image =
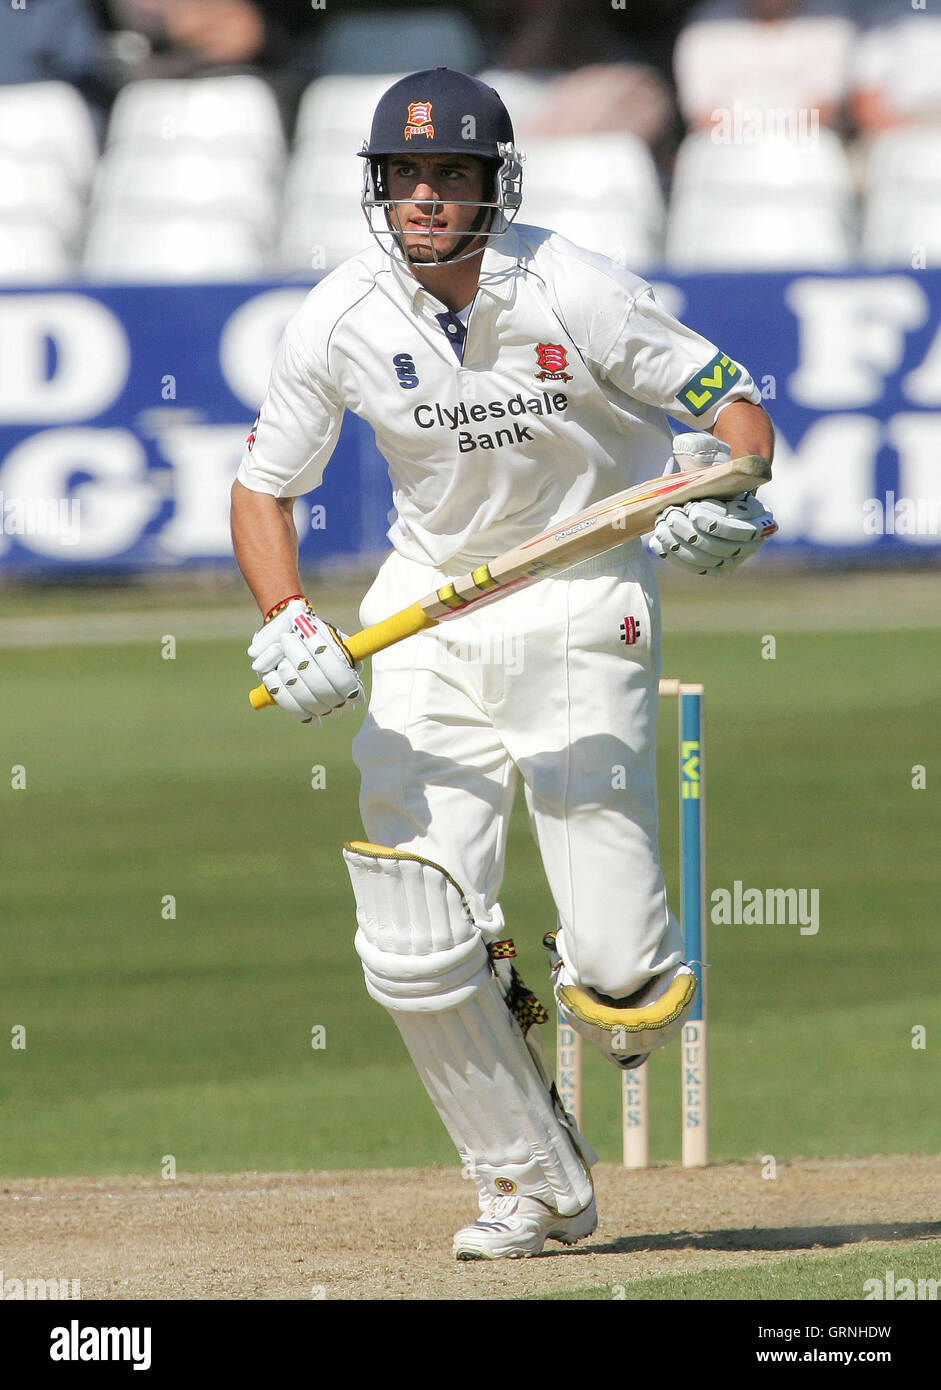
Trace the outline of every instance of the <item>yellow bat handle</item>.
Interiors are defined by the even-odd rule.
[[[395,614],[348,637],[345,641],[346,648],[356,663],[416,633],[436,624],[436,620],[426,614],[420,603],[416,602]],[[250,704],[255,711],[277,703],[262,683],[249,692]]]

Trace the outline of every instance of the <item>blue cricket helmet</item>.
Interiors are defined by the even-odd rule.
[[[398,154],[464,154],[483,160],[489,171],[490,191],[485,176],[484,192],[486,200],[476,204],[479,213],[469,235],[442,261],[465,259],[469,243],[503,234],[521,205],[522,157],[515,147],[511,118],[497,92],[479,79],[459,71],[442,67],[409,74],[391,86],[377,104],[368,141],[359,152],[366,162],[362,206],[371,232],[389,253],[402,242],[389,217],[394,201],[389,197],[385,182],[384,158]],[[375,225],[374,210],[382,209],[385,226]]]
[[[376,107],[368,143],[361,152],[367,157],[414,152],[449,153],[460,152],[482,158],[497,160],[502,158],[500,147],[515,142],[509,113],[495,90],[476,78],[462,72],[442,67],[418,72],[404,77],[387,90]]]

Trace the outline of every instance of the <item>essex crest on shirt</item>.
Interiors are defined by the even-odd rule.
[[[539,381],[552,380],[570,381],[573,377],[564,370],[567,365],[567,357],[565,349],[560,344],[537,343],[534,349],[536,353],[538,364],[542,369],[534,374]]]

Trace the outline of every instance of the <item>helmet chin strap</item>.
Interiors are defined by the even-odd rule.
[[[451,252],[446,255],[437,258],[437,263],[446,264],[464,253],[470,246],[475,239],[477,234],[482,231],[488,215],[493,210],[485,205],[482,205],[468,231],[458,242]]]

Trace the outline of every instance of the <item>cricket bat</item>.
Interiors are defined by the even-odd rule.
[[[391,616],[348,637],[344,642],[355,663],[412,635],[512,593],[649,532],[664,508],[704,498],[727,499],[746,491],[750,492],[771,478],[771,463],[755,454],[706,467],[660,477],[615,494],[452,581]],[[262,683],[250,692],[250,702],[256,710],[275,703]]]

